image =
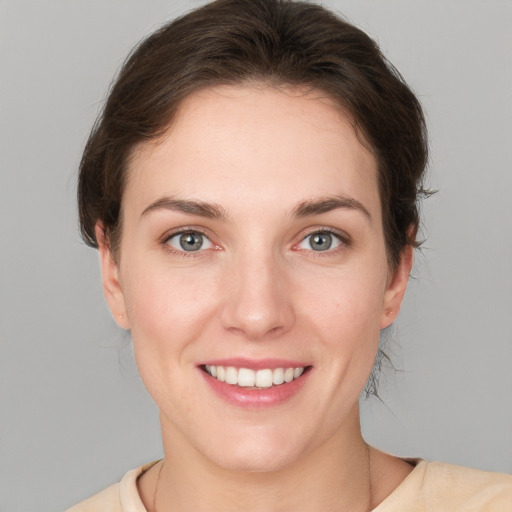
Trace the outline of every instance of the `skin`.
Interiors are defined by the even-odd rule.
[[[161,469],[156,505],[159,511],[172,510],[369,510],[392,492],[411,470],[409,464],[366,447],[360,432],[358,398],[373,366],[380,330],[391,324],[399,312],[412,262],[412,248],[405,249],[397,269],[389,269],[384,237],[375,158],[360,142],[349,118],[320,93],[262,87],[222,86],[196,92],[184,101],[174,122],[163,139],[138,146],[132,157],[122,208],[123,231],[118,255],[112,256],[100,223],[97,227],[104,289],[111,311],[121,327],[131,330],[138,368],[146,386],[160,410],[165,462],[153,467],[139,479],[139,491],[147,509],[153,510],[158,473]],[[226,403],[209,389],[198,365],[204,361],[237,356],[254,359],[272,357],[304,361],[312,366],[303,389],[283,404],[252,411]],[[222,219],[162,206],[162,198],[213,204]],[[206,241],[198,252],[181,251],[175,231],[184,227],[202,232]],[[314,251],[310,243],[312,234],[327,229],[335,233],[332,247],[324,251]],[[331,197],[344,198],[343,206],[321,212],[317,206],[304,215],[295,215],[303,203],[319,204]]]

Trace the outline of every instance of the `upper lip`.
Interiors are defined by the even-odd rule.
[[[245,368],[254,370],[284,368],[294,368],[311,366],[308,362],[286,359],[280,359],[272,358],[258,359],[236,358],[229,358],[225,359],[215,359],[204,361],[198,365],[203,366],[207,365],[212,366],[217,366],[241,368]]]

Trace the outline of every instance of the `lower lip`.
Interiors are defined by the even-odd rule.
[[[309,376],[310,372],[308,368],[300,377],[290,382],[268,388],[255,389],[228,384],[220,381],[200,369],[200,371],[209,387],[222,399],[227,402],[238,407],[252,409],[258,409],[277,406],[289,400],[301,390]]]

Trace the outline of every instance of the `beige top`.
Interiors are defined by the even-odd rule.
[[[483,512],[503,512],[512,511],[512,476],[503,474],[486,472],[437,462],[420,461],[413,470],[391,495],[386,498],[373,512]],[[151,463],[128,472],[119,483],[108,488],[68,510],[67,512],[147,512],[139,496],[136,483],[139,476],[154,463]]]

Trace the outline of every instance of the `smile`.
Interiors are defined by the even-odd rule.
[[[283,367],[279,368],[254,370],[246,368],[238,368],[230,366],[208,365],[204,365],[204,371],[217,380],[235,386],[250,388],[263,389],[281,385],[285,383],[289,383],[298,378],[304,373],[306,367],[286,368]]]

